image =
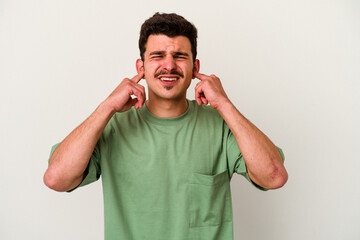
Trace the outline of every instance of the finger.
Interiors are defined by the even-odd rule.
[[[202,103],[202,102],[201,98],[195,97],[197,98],[195,98],[198,105],[200,106]]]
[[[195,88],[197,99],[199,99],[199,102],[202,102],[198,105],[201,105],[203,103],[207,105],[209,102],[206,97],[205,94],[205,93],[202,88],[203,88],[203,82],[199,82],[196,86]]]
[[[132,81],[136,83],[138,83],[144,76],[144,72],[143,71],[133,77],[131,80]]]
[[[135,107],[137,109],[142,108],[146,99],[145,93],[143,93],[142,95],[141,93],[141,98],[137,98],[137,101]]]
[[[200,84],[198,84],[195,89],[195,98],[198,104],[198,105],[202,105],[204,102],[204,104],[208,104],[208,102],[205,96],[203,91],[202,90],[202,85]]]
[[[143,94],[140,92],[136,92],[134,93],[135,97],[136,98],[132,98],[138,100],[135,103],[135,108],[137,109],[141,107],[142,107],[142,105],[144,101],[144,94]]]
[[[136,105],[138,101],[138,99],[136,98],[130,98],[127,103],[129,110],[132,106],[136,107],[134,108],[137,109]]]
[[[198,79],[202,81],[203,80],[207,79],[209,76],[207,75],[196,72],[194,72],[194,76]]]
[[[144,102],[146,98],[145,93],[145,92],[144,88],[138,88],[134,87],[132,90],[132,95],[136,95],[135,96],[137,100],[136,105],[135,103],[135,108],[138,109],[138,108],[142,108]]]
[[[127,106],[131,107],[132,106],[136,105],[136,108],[142,107],[142,105],[145,100],[145,87],[132,81],[132,79],[125,79],[127,80],[126,87],[125,85],[126,89],[128,98]],[[132,101],[131,99],[136,99],[136,101]],[[133,95],[135,98],[130,97]]]
[[[134,107],[136,110],[140,108],[139,105],[139,99],[135,98],[133,99],[134,103]]]
[[[205,95],[205,92],[202,90],[201,89],[199,96],[199,98],[203,104],[207,105],[208,103],[208,101]]]
[[[132,81],[131,86],[131,88],[132,90],[136,90],[141,92],[145,92],[145,90],[144,86],[140,85],[141,84],[133,83]]]
[[[202,104],[202,100],[200,94],[197,94],[196,92],[195,99],[196,101],[199,106]]]
[[[201,95],[201,99],[204,104],[207,105],[208,103],[208,101],[203,93]]]

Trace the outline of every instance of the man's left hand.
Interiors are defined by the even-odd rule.
[[[202,74],[195,72],[194,71],[194,76],[200,80],[200,82],[196,85],[195,90],[195,98],[198,104],[198,105],[211,103],[210,104],[212,108],[217,109],[225,103],[226,103],[230,102],[223,88],[220,80],[217,76],[213,75],[207,76],[209,75]]]

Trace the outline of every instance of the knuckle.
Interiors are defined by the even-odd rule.
[[[133,87],[133,85],[131,81],[126,81],[125,84],[125,86],[129,87]]]
[[[139,90],[135,88],[133,90],[134,95],[139,95]]]

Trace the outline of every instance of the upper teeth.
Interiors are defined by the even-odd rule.
[[[168,78],[164,77],[159,79],[162,79],[160,80],[167,81],[175,81],[178,79],[176,78]]]

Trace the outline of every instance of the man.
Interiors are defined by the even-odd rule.
[[[69,191],[97,180],[101,173],[104,193],[105,239],[164,239],[169,240],[198,239],[233,239],[231,198],[229,182],[234,172],[244,175],[247,179],[260,189],[274,189],[283,186],[287,180],[287,173],[283,165],[282,152],[259,130],[244,117],[229,100],[218,77],[199,74],[200,62],[196,57],[197,29],[181,16],[174,14],[156,14],[142,24],[139,42],[141,59],[136,62],[137,75],[130,79],[125,78],[106,100],[78,127],[58,145],[54,146],[44,178],[45,184],[56,191]],[[196,102],[185,99],[187,90],[193,78],[200,80],[195,89]],[[145,79],[148,86],[148,99],[146,99],[144,87],[138,83],[141,79]]]

